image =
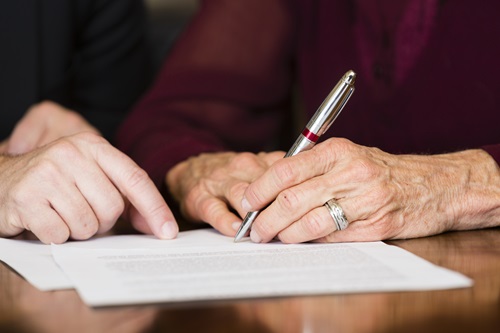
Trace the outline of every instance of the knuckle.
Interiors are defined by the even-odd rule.
[[[39,103],[34,105],[31,109],[31,111],[40,115],[40,116],[44,116],[48,115],[54,111],[56,110],[56,104],[50,101],[43,101]]]
[[[318,238],[319,237],[323,234],[323,218],[317,211],[313,210],[303,217],[302,222],[302,227],[305,234],[309,236],[309,238],[314,239]]]
[[[358,158],[351,164],[351,169],[359,180],[364,180],[376,178],[379,176],[380,172],[379,168],[370,160],[366,158]]]
[[[53,144],[49,146],[47,153],[48,153],[49,158],[54,158],[57,160],[74,160],[78,159],[81,154],[80,150],[78,148],[73,141],[69,138],[64,138],[57,141]]]
[[[246,188],[247,188],[248,184],[241,182],[237,182],[239,183],[234,184],[229,187],[227,195],[229,199],[235,200],[236,199],[241,199]]]
[[[213,171],[212,169],[210,173],[206,175],[206,178],[201,178],[202,181],[205,181],[205,185],[208,187],[213,187],[211,182],[218,182],[216,183],[222,182],[226,180],[228,176],[228,170],[225,168],[219,168],[214,170]]]
[[[339,138],[335,137],[337,138],[330,138],[326,140],[324,145],[317,145],[315,148],[319,150],[325,149],[330,151],[332,155],[338,153],[336,152],[346,153],[352,150],[354,145],[351,141],[345,138]]]
[[[185,199],[180,200],[181,212],[183,213],[184,217],[190,220],[198,220],[197,216],[199,216],[198,210],[201,209],[201,196],[203,191],[199,187],[195,187],[186,194]]]
[[[286,187],[287,185],[295,183],[298,177],[296,170],[292,165],[287,159],[283,159],[271,167],[271,171],[273,172],[274,176],[273,178],[278,188]]]
[[[132,168],[129,172],[128,176],[126,178],[126,183],[132,188],[139,188],[143,186],[148,182],[149,182],[149,177],[145,170],[144,170],[138,166],[134,165]]]
[[[264,196],[262,192],[257,189],[256,189],[254,185],[250,184],[247,188],[244,193],[244,196],[252,206],[253,208],[257,209],[264,205],[268,201]]]
[[[255,228],[258,234],[265,239],[271,239],[276,235],[277,231],[273,228],[273,224],[272,223],[268,223],[257,220],[251,228]]]
[[[86,144],[91,143],[89,144],[98,145],[109,145],[109,143],[105,138],[98,134],[93,132],[86,131],[84,132],[80,132],[74,135],[74,136],[78,141],[82,141]]]
[[[400,226],[400,227],[405,225],[405,221],[404,217],[400,214],[391,214],[385,210],[381,210],[376,214],[369,218],[366,222],[364,232],[369,234],[368,239],[369,241],[376,240],[376,241],[389,239],[395,236]]]
[[[217,214],[218,207],[215,201],[213,200],[200,200],[198,203],[199,210],[200,216],[205,222],[211,223],[215,222]]]
[[[34,233],[43,243],[48,244],[53,243],[57,244],[61,244],[65,242],[69,239],[70,235],[69,228],[54,226],[48,223],[40,230],[31,224],[27,226],[28,230],[34,231]]]
[[[109,223],[117,221],[123,212],[125,208],[125,204],[123,200],[118,200],[112,204],[108,205],[104,211],[100,222],[105,223]]]
[[[235,155],[232,159],[230,163],[230,167],[233,169],[237,169],[238,170],[242,169],[246,169],[250,166],[256,164],[256,159],[254,154],[246,152],[242,152],[244,153],[239,153]]]
[[[164,219],[168,208],[166,207],[168,207],[164,200],[160,200],[152,205],[148,210],[151,216],[162,216]]]
[[[378,240],[383,240],[391,238],[392,236],[393,231],[388,221],[382,220],[378,220],[372,224],[373,234],[377,241]]]
[[[70,224],[68,224],[70,231],[71,237],[77,240],[83,240],[88,239],[97,233],[99,228],[98,216],[98,212],[92,213],[89,206],[83,203],[82,204],[73,206],[71,213],[71,219],[76,222],[70,226]]]
[[[53,180],[58,178],[60,174],[60,170],[59,166],[56,161],[50,158],[45,158],[41,160],[37,163],[36,167],[35,165],[32,170],[34,175],[38,178],[44,180]]]
[[[278,233],[277,237],[279,241],[285,244],[293,244],[295,243],[292,239],[289,234],[284,232],[279,232],[281,233]]]
[[[14,207],[29,207],[30,203],[31,205],[33,201],[33,192],[29,190],[29,186],[25,186],[23,181],[21,182],[9,189],[8,193],[8,197],[12,200]]]
[[[72,111],[68,111],[65,118],[66,126],[71,128],[81,124],[82,120],[84,120],[82,116],[81,115],[77,113]]]
[[[300,200],[299,196],[294,189],[286,189],[277,196],[276,201],[276,202],[280,208],[287,212],[288,212],[294,209],[300,204]]]
[[[88,221],[86,222],[82,222],[75,230],[71,232],[71,237],[75,239],[76,240],[85,240],[90,238],[97,233],[99,228],[99,224],[95,221]]]

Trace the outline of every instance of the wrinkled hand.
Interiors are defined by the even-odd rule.
[[[280,152],[255,154],[226,152],[205,154],[191,158],[177,165],[167,174],[166,182],[174,198],[180,202],[181,210],[184,216],[192,221],[208,223],[225,235],[234,236],[235,230],[241,223],[241,219],[246,213],[241,207],[241,201],[245,190],[249,183],[259,176],[276,160],[283,158],[284,153]]]
[[[90,132],[99,134],[98,130],[87,122],[80,114],[49,101],[45,101],[34,105],[30,108],[24,116],[16,125],[10,137],[7,142],[7,146],[5,152],[11,154],[23,154],[48,143],[60,138],[82,132]]]
[[[371,241],[395,238],[406,238],[430,235],[453,229],[467,229],[497,225],[500,217],[500,172],[494,160],[483,150],[471,150],[458,153],[428,156],[410,155],[392,155],[375,148],[362,147],[344,139],[329,139],[310,150],[276,162],[260,177],[247,187],[242,204],[245,211],[259,210],[271,204],[259,214],[252,226],[251,239],[255,242],[268,242],[276,236],[283,242],[294,243],[314,240],[325,242]],[[343,209],[350,224],[345,230],[337,231],[324,203],[334,197]]]
[[[70,237],[77,240],[87,239],[95,234],[108,231],[124,211],[136,228],[143,232],[151,232],[160,238],[174,238],[179,231],[173,215],[160,194],[144,170],[140,168],[128,157],[109,144],[106,140],[97,135],[85,132],[57,140],[42,147],[25,154],[16,156],[0,155],[0,236],[13,236],[30,229],[43,243],[62,243]]]

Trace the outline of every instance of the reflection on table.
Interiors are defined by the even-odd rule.
[[[381,293],[277,298],[214,302],[205,302],[91,309],[85,305],[74,290],[42,292],[33,287],[5,265],[0,263],[0,332],[220,332],[394,332],[500,332],[500,228],[476,231],[451,233],[419,239],[392,241],[388,243],[401,247],[434,263],[460,272],[474,279],[474,287],[465,289],[438,291]]]

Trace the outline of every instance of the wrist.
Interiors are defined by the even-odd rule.
[[[457,156],[456,162],[460,164],[461,173],[457,178],[459,182],[458,193],[457,199],[454,204],[455,210],[455,217],[452,229],[459,230],[466,230],[470,229],[491,227],[497,224],[500,217],[500,169],[494,159],[487,153],[483,150],[475,149],[453,154]]]

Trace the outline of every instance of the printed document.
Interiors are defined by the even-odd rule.
[[[300,295],[395,291],[430,290],[468,287],[473,284],[470,279],[458,273],[434,265],[400,248],[380,242],[328,244],[307,243],[290,245],[277,242],[266,244],[255,244],[248,240],[235,244],[232,237],[226,237],[211,229],[181,232],[176,240],[159,240],[152,236],[140,235],[115,236],[98,238],[82,242],[71,242],[61,245],[51,245],[54,259],[71,281],[84,301],[91,306],[103,306],[168,302],[178,302]]]
[[[46,291],[62,289],[72,289],[73,285],[67,278],[63,271],[58,267],[53,259],[51,252],[51,246],[43,244],[39,241],[31,240],[17,240],[0,238],[0,260],[3,261],[34,286],[42,291]]]

